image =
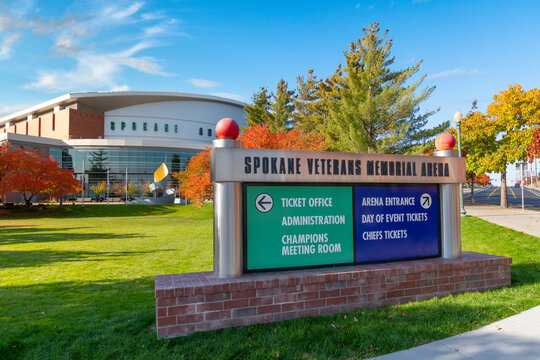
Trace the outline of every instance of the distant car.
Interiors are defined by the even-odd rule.
[[[516,183],[515,186],[516,188],[520,188],[520,184],[518,183]]]

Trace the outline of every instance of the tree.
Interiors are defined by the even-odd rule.
[[[502,91],[498,94],[494,95],[494,101],[488,106],[487,113],[488,120],[491,121],[496,129],[497,135],[493,149],[485,160],[488,164],[491,171],[501,173],[501,207],[508,207],[507,199],[506,170],[507,165],[519,161],[524,161],[527,157],[527,151],[532,142],[533,134],[540,124],[540,90],[536,88],[526,91],[523,90],[521,85],[509,85],[508,89]]]
[[[476,175],[480,175],[486,172],[491,172],[490,154],[496,150],[497,129],[494,123],[487,118],[481,111],[474,111],[467,114],[461,122],[461,144],[463,157],[465,155],[467,176],[470,180],[471,190],[471,201],[474,202],[474,179]],[[455,127],[447,130],[457,138],[457,131]]]
[[[421,61],[411,68],[395,71],[390,69],[395,59],[389,55],[393,40],[387,39],[388,29],[381,37],[378,22],[363,29],[363,35],[355,42],[351,42],[349,52],[344,52],[345,64],[342,71],[341,65],[332,76],[325,80],[317,80],[310,71],[306,81],[299,77],[299,94],[296,103],[298,110],[295,120],[304,129],[317,129],[331,141],[333,150],[344,151],[378,153],[400,153],[409,148],[414,135],[424,128],[428,118],[433,112],[419,114],[419,104],[430,96],[434,88],[425,88],[416,95],[425,76],[410,84],[406,84],[419,69]]]
[[[35,196],[41,193],[48,193],[54,196],[60,196],[78,191],[80,184],[78,180],[74,179],[72,172],[68,170],[59,168],[59,163],[52,158],[42,158],[38,154],[20,149],[13,152],[6,151],[7,147],[2,150],[4,160],[0,161],[1,166],[3,162],[3,172],[0,186],[2,193],[6,194],[10,192],[19,192],[23,198],[26,206],[29,207]]]
[[[88,174],[88,184],[96,184],[106,178],[107,168],[107,162],[108,158],[104,155],[106,155],[105,151],[101,150],[97,150],[89,153],[90,157],[89,161],[91,165],[89,170],[87,174]]]
[[[95,193],[97,202],[98,201],[101,201],[103,197],[101,196],[106,193],[108,189],[107,188],[107,183],[106,181],[102,181],[97,184],[89,188]]]
[[[277,85],[276,93],[270,92],[263,87],[252,96],[252,104],[247,104],[243,107],[247,114],[246,118],[248,125],[258,125],[267,124],[272,131],[278,131],[284,129],[289,129],[293,127],[292,115],[294,111],[294,98],[295,90],[288,90],[288,84],[281,78]]]
[[[313,133],[308,133],[302,129],[296,128],[289,130],[282,129],[276,132],[271,131],[269,124],[249,126],[239,138],[242,142],[244,148],[254,148],[296,150],[308,150],[325,151],[328,147],[322,135]],[[205,200],[213,200],[213,186],[210,180],[210,153],[211,149],[207,148],[206,150],[194,156],[189,160],[185,171],[171,174],[180,182],[180,193],[197,207],[201,207]]]

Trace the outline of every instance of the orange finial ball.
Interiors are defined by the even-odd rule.
[[[230,118],[223,118],[217,123],[215,131],[216,135],[219,139],[235,139],[238,137],[240,129],[236,121]]]
[[[436,149],[440,151],[447,150],[451,150],[455,147],[456,141],[453,135],[449,133],[441,133],[435,140],[435,145]]]

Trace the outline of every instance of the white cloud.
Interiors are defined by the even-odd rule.
[[[246,102],[246,98],[240,95],[222,92],[219,92],[215,93],[211,93],[210,95],[226,98],[234,100],[241,102]]]
[[[88,51],[81,51],[75,57],[77,64],[76,68],[71,70],[55,70],[39,71],[37,81],[26,85],[26,87],[55,92],[60,91],[68,91],[81,90],[91,88],[107,88],[116,89],[120,88],[125,89],[128,85],[120,85],[116,83],[116,79],[125,66],[148,74],[164,76],[175,76],[172,74],[166,73],[153,57],[133,57],[139,51],[151,46],[147,43],[140,43],[127,50],[115,53],[105,53],[99,54]]]
[[[4,60],[10,58],[11,53],[12,45],[13,44],[18,41],[20,37],[20,33],[13,33],[15,34],[8,35],[4,37],[0,43],[0,60]]]
[[[60,36],[52,47],[54,50],[56,54],[75,54],[80,50],[79,48],[75,43],[73,38],[71,37],[64,36]]]
[[[435,79],[456,78],[459,77],[469,76],[473,76],[481,74],[481,70],[475,69],[468,70],[464,68],[455,68],[455,69],[443,71],[429,75],[427,78],[432,80]]]
[[[36,104],[26,103],[21,103],[17,104],[0,104],[0,116],[7,115],[11,114],[29,107]]]
[[[135,2],[126,8],[120,7],[107,7],[103,12],[104,17],[114,21],[122,21],[130,17],[136,13],[144,6],[144,2]]]
[[[187,81],[194,86],[204,88],[209,88],[216,87],[220,84],[219,83],[214,81],[202,79],[192,78]]]

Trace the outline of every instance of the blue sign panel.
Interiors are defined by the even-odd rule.
[[[356,247],[355,262],[370,262],[427,257],[435,257],[440,255],[439,234],[438,192],[437,185],[421,185],[419,186],[355,186],[354,193],[355,198],[356,230]]]

